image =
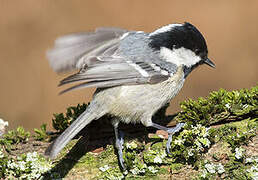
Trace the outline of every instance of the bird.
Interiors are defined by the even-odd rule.
[[[62,91],[61,94],[77,89],[92,87],[96,88],[93,98],[86,110],[47,148],[46,153],[53,160],[69,141],[87,125],[93,120],[97,120],[105,115],[110,115],[115,135],[115,146],[117,150],[118,163],[123,170],[125,170],[123,155],[124,134],[119,128],[119,123],[141,123],[147,127],[153,127],[157,129],[166,131],[169,134],[166,146],[166,150],[169,155],[172,139],[172,135],[182,129],[185,123],[179,123],[174,127],[170,128],[157,124],[152,121],[152,117],[158,110],[171,101],[180,91],[186,79],[191,72],[200,65],[206,64],[214,68],[215,64],[208,58],[208,49],[205,39],[199,30],[195,26],[187,22],[182,23],[175,23],[166,25],[150,33],[142,31],[132,31],[118,28],[106,27],[98,28],[93,32],[84,32],[65,35],[56,39],[54,47],[47,51],[47,57],[50,65],[55,72],[59,73],[77,70],[77,72],[67,77],[60,82],[59,86],[72,84],[72,86]]]

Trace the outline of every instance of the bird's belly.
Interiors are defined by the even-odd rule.
[[[95,92],[94,98],[92,103],[96,103],[108,110],[108,113],[114,116],[121,118],[121,120],[127,123],[138,122],[145,118],[149,118],[153,116],[158,110],[172,99],[176,95],[182,87],[184,82],[184,75],[183,68],[180,66],[175,74],[165,81],[155,84],[129,85],[120,86],[104,89],[100,89]]]
[[[124,119],[130,119],[130,122],[134,121],[136,122],[141,120],[142,116],[147,115],[151,116],[158,110],[172,99],[179,91],[182,87],[184,82],[184,78],[176,80],[168,80],[161,83],[150,85],[151,84],[124,86],[120,87],[120,92],[116,98],[111,108],[110,113],[116,116],[121,117]]]

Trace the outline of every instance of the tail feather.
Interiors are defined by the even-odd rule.
[[[49,156],[51,159],[55,158],[58,154],[72,138],[76,135],[87,125],[92,121],[101,117],[105,114],[105,112],[101,112],[101,113],[92,111],[91,109],[93,108],[88,107],[85,112],[84,112],[67,128],[46,150],[45,155]]]

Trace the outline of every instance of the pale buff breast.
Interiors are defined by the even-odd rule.
[[[110,91],[112,90],[115,95],[109,98],[110,104],[109,109],[110,107],[110,113],[116,116],[123,117],[124,119],[128,118],[136,120],[134,121],[139,121],[143,115],[148,115],[152,116],[155,112],[171,100],[179,91],[182,87],[184,82],[184,77],[183,68],[180,66],[175,74],[167,80],[161,83],[155,84],[134,85],[117,87],[109,89]]]

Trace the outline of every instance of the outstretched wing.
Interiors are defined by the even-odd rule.
[[[119,41],[122,35],[127,32],[127,30],[115,28],[98,28],[93,32],[77,33],[64,36],[56,39],[54,48],[47,51],[47,57],[52,68],[57,72],[63,72],[70,71],[76,69],[80,69],[87,57],[92,56],[97,56],[105,52],[106,55],[114,50],[116,45]]]
[[[169,71],[164,70],[160,64],[144,59],[138,58],[130,60],[120,56],[117,52],[121,40],[131,32],[125,30],[113,28],[99,28],[93,33],[81,33],[69,35],[59,38],[55,42],[55,47],[47,52],[47,54],[51,67],[57,72],[62,72],[76,69],[80,69],[79,72],[66,78],[59,83],[62,85],[76,82],[80,83],[61,92],[62,93],[79,88],[92,87],[111,87],[121,85],[142,84],[147,83],[151,84],[160,82],[166,80],[170,75]]]
[[[92,65],[86,66],[82,68],[79,72],[66,78],[61,81],[59,85],[63,85],[68,83],[81,82],[80,83],[65,90],[61,92],[61,94],[75,89],[89,87],[111,87],[121,85],[143,84],[146,83],[152,84],[160,82],[166,80],[169,76],[168,74],[163,72],[164,71],[157,67],[153,64],[151,64],[144,62],[136,62],[128,61],[120,57],[93,57],[89,60]]]

